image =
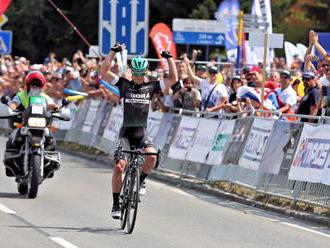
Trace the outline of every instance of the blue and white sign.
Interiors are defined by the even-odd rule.
[[[175,44],[186,44],[201,45],[220,46],[224,46],[225,44],[225,38],[224,34],[208,33],[187,32],[173,32],[173,36]]]
[[[172,27],[173,29],[173,34],[174,42],[178,44],[191,44],[198,45],[223,46],[225,43],[225,38],[224,34],[226,31],[226,27],[224,22],[219,21],[215,20],[193,19],[188,19],[174,18]]]
[[[12,32],[10,31],[1,31],[0,29],[0,54],[9,54],[11,53],[12,37]]]
[[[148,41],[149,9],[149,0],[100,0],[100,12],[99,39],[100,51],[103,56],[105,56],[109,53],[111,48],[116,42],[125,43],[128,51],[128,55],[139,55],[146,56],[148,52]]]

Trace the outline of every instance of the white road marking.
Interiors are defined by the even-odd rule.
[[[162,184],[158,182],[152,181],[148,181],[147,184],[149,184],[149,183],[159,188],[160,188],[164,189],[169,190],[175,193],[187,196],[193,198],[191,197],[195,197],[194,196],[180,189],[176,188],[172,186],[167,186],[169,185]]]
[[[274,223],[278,223],[291,227],[306,231],[312,233],[330,238],[330,234],[328,234],[321,232],[310,229],[312,228],[320,228],[318,227],[313,227],[309,228],[305,227],[295,224],[290,223],[283,221],[281,221],[274,219],[262,216],[254,215],[261,219],[263,219]]]
[[[8,214],[16,214],[16,212],[1,204],[0,205],[0,210]]]
[[[60,245],[65,248],[78,248],[78,247],[67,241],[61,238],[57,237],[49,237],[50,239]]]
[[[313,230],[309,228],[303,227],[298,225],[285,222],[279,222],[282,224],[292,227],[306,231],[316,234],[327,237],[328,238],[330,238],[330,234],[323,233],[318,231]]]

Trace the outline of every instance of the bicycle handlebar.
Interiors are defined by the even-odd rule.
[[[143,155],[147,156],[154,155],[158,156],[160,152],[145,152],[141,150],[120,150],[120,152],[130,154]]]

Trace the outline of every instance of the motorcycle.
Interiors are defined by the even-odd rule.
[[[54,118],[65,121],[70,121],[70,110],[64,107],[68,105],[70,101],[75,98],[68,99],[66,98],[62,100],[62,106],[57,110],[47,111],[46,100],[43,96],[31,96],[29,99],[29,106],[23,111],[14,111],[10,109],[8,105],[9,99],[5,97],[1,97],[1,102],[7,105],[5,111],[1,111],[6,113],[0,113],[0,119],[10,119],[12,123],[18,119],[22,122],[12,124],[17,128],[12,131],[11,136],[7,143],[5,152],[4,163],[7,176],[16,178],[19,194],[24,195],[28,194],[28,198],[33,199],[37,197],[39,187],[45,179],[53,177],[55,171],[60,168],[60,153],[55,151],[55,141],[49,128]]]

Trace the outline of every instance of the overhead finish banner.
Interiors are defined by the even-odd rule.
[[[174,159],[185,160],[188,148],[190,147],[194,137],[199,121],[199,119],[191,117],[185,116],[183,116],[181,120],[180,124],[176,132],[175,137],[170,147],[169,152],[169,157],[174,158]]]
[[[223,120],[225,121],[221,121],[217,131],[216,131],[213,143],[211,148],[208,154],[206,163],[210,165],[220,165],[222,162],[224,154],[231,140],[232,134],[235,124],[235,120]]]
[[[219,125],[219,121],[215,120],[201,119],[200,121],[190,148],[188,150],[187,157],[186,159],[190,161],[201,163],[205,163],[206,161],[207,156],[209,152],[212,148],[213,142]]]
[[[258,170],[260,165],[261,160],[267,144],[268,139],[271,133],[272,128],[274,124],[274,120],[264,119],[255,118],[250,132],[244,148],[243,154],[239,162],[239,166],[250,169],[254,170]]]
[[[119,105],[113,109],[111,113],[110,117],[103,133],[103,137],[111,141],[116,142],[117,142],[121,126],[122,126],[123,120],[123,110],[121,105]]]
[[[157,23],[151,30],[149,36],[154,46],[158,56],[161,61],[162,68],[164,69],[168,69],[168,64],[166,59],[162,58],[160,54],[161,54],[162,51],[170,51],[174,59],[176,60],[177,56],[176,45],[173,40],[173,35],[171,30],[166,24],[162,23]]]
[[[329,172],[330,160],[330,133],[328,132],[330,125],[314,126],[309,124],[305,124],[302,132],[296,152],[289,173],[289,179],[292,180],[307,181],[305,182],[319,183],[323,181],[324,183],[329,184],[329,179],[325,177],[330,174]]]

